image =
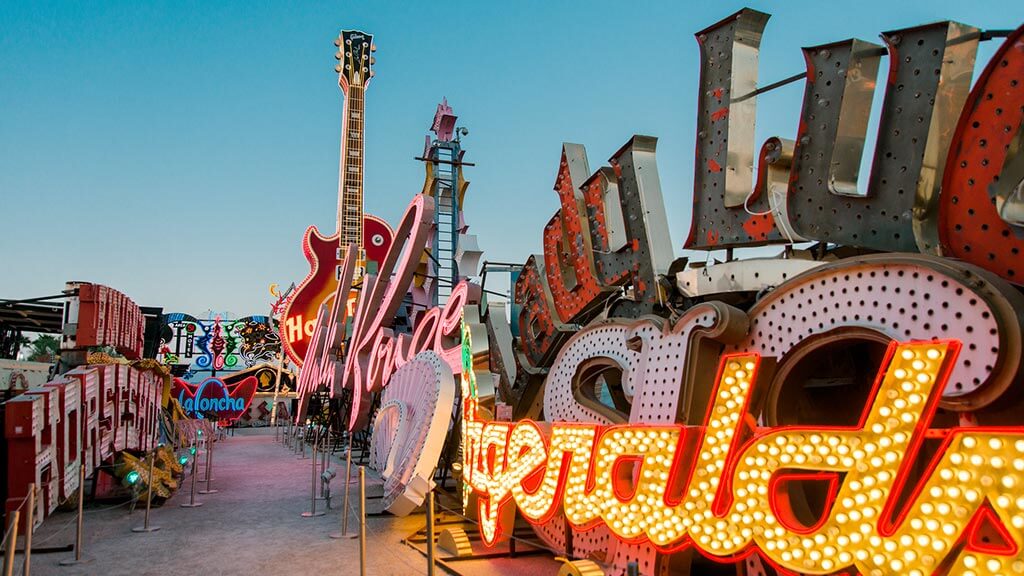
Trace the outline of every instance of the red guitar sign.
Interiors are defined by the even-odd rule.
[[[341,62],[335,69],[339,74],[339,84],[345,96],[343,117],[337,222],[337,232],[330,236],[323,235],[313,225],[306,229],[303,240],[303,252],[310,265],[310,272],[297,288],[286,304],[281,323],[281,340],[291,361],[301,367],[311,340],[318,311],[322,305],[329,305],[338,287],[338,272],[344,250],[350,243],[359,246],[356,279],[358,281],[368,262],[381,263],[393,242],[393,230],[384,220],[363,213],[363,173],[364,95],[366,87],[373,74],[371,52],[375,50],[370,33],[344,30],[335,43],[339,48],[336,58]]]

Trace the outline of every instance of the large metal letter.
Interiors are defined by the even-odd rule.
[[[603,284],[631,286],[632,291],[627,300],[619,304],[616,313],[631,317],[652,311],[662,300],[661,289],[658,284],[659,276],[665,274],[674,257],[655,159],[657,138],[636,135],[609,160],[613,171],[602,169],[595,173],[583,186],[597,275]],[[617,236],[626,244],[620,247]]]
[[[754,245],[800,239],[791,233],[784,237],[775,226],[770,210],[766,192],[771,192],[771,182],[776,181],[779,193],[785,195],[793,146],[775,138],[767,142],[759,153],[758,184],[752,188],[753,178],[754,144],[759,46],[769,15],[749,9],[744,9],[696,34],[701,56],[700,90],[698,100],[698,125],[694,188],[694,202],[691,226],[685,246],[694,249],[709,249]]]
[[[583,195],[577,187],[590,175],[585,149],[582,145],[565,143],[562,150],[560,166],[554,189],[558,194],[562,206],[545,227],[543,236],[545,269],[554,304],[554,309],[560,319],[565,322],[582,324],[591,318],[607,297],[614,289],[602,286],[595,275],[593,251]]]
[[[881,49],[874,44],[853,40],[804,49],[808,73],[799,132],[795,151],[789,211],[795,231],[810,239],[885,251],[938,253],[937,219],[938,191],[942,180],[943,162],[950,145],[953,127],[968,94],[979,36],[977,29],[953,21],[884,33],[890,56],[890,66],[872,167],[866,195],[857,191],[857,181]]]
[[[1016,30],[998,50],[981,75],[965,106],[955,133],[944,176],[940,209],[940,233],[944,253],[985,268],[1018,285],[1024,284],[1024,225],[1012,215],[1014,206],[1021,207],[1024,182],[1021,172],[1024,166],[1024,32],[1024,26]]]
[[[531,255],[524,266],[523,270],[516,282],[514,300],[523,307],[518,319],[522,349],[529,362],[534,366],[540,367],[549,365],[566,337],[570,332],[554,312],[554,306],[544,270],[544,258],[540,255]]]

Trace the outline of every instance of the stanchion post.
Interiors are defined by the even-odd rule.
[[[26,513],[26,526],[24,550],[24,561],[23,565],[22,576],[29,576],[30,572],[32,545],[32,540],[34,529],[34,515],[36,504],[36,492],[37,488],[35,483],[29,484],[29,490]]]
[[[156,450],[154,449],[150,454],[149,468],[147,484],[147,494],[146,507],[144,515],[144,526],[132,528],[132,531],[136,533],[147,533],[160,530],[160,526],[150,526],[149,519],[150,521],[151,503],[154,486],[154,467]]]
[[[434,514],[434,492],[432,490],[428,492],[427,499],[426,522],[427,522],[426,531],[427,557],[428,562],[427,571],[427,576],[434,576],[435,572],[435,550],[434,525],[435,521]]]
[[[303,512],[301,516],[309,518],[322,516],[326,513],[323,511],[317,512],[316,505],[317,496],[316,495],[317,471],[318,466],[317,451],[317,444],[315,438],[312,447],[311,472],[311,510],[308,512]]]
[[[92,559],[82,555],[83,531],[83,522],[84,516],[83,511],[85,491],[86,469],[83,457],[80,467],[80,474],[78,494],[78,510],[76,536],[74,548],[75,554],[74,558],[61,561],[59,565],[66,566],[91,563]]]
[[[330,448],[330,432],[325,428],[322,433],[321,452],[321,462],[320,471],[321,475],[325,474],[327,469],[331,451]],[[321,489],[321,496],[326,498],[325,492]]]
[[[346,451],[345,482],[342,512],[341,533],[333,533],[328,536],[337,539],[344,538],[354,538],[357,534],[348,534],[349,501],[351,481],[350,471],[351,469],[351,450]]]
[[[360,496],[359,500],[360,518],[359,543],[360,545],[360,576],[366,576],[366,513],[365,506],[366,502],[365,493],[365,466],[359,466],[359,486]]]
[[[206,488],[198,493],[202,494],[212,494],[220,492],[212,487],[212,468],[213,446],[213,438],[209,434],[206,441],[207,445],[205,467],[206,478],[202,481],[206,483]]]
[[[4,576],[13,576],[14,565],[17,540],[18,526],[20,518],[20,510],[13,510],[10,516],[10,521],[7,536],[5,539],[6,550],[4,562]]]
[[[202,506],[203,502],[196,502],[195,499],[196,490],[197,472],[198,449],[196,449],[196,453],[192,455],[190,491],[190,498],[189,502],[180,504],[180,507],[193,508]]]

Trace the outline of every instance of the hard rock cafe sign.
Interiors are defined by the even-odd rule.
[[[429,350],[461,377],[464,504],[480,523],[482,539],[491,545],[510,535],[515,514],[527,519],[544,545],[619,575],[634,561],[642,574],[961,574],[1024,574],[1024,258],[1024,29],[990,32],[950,21],[883,33],[883,46],[854,39],[803,49],[807,67],[796,139],[773,138],[754,148],[758,50],[769,16],[745,9],[696,34],[701,56],[693,218],[685,246],[695,250],[729,250],[725,261],[698,266],[674,257],[656,164],[656,138],[636,135],[593,173],[582,145],[564,144],[554,188],[561,206],[542,231],[543,254],[531,255],[514,285],[517,313],[509,323],[504,305],[479,302],[475,285],[461,284],[458,299],[421,317],[411,334],[397,335],[391,323],[418,258],[400,246],[423,247],[433,203],[420,195],[410,207],[378,277],[364,283],[348,344],[335,333],[319,348],[334,361],[303,366],[305,386],[344,386],[356,395],[351,427],[366,424],[368,399],[420,353]],[[859,181],[872,97],[883,91],[879,131],[866,180]],[[787,245],[784,257],[733,259],[732,249],[768,244]],[[971,86],[978,44],[995,39],[1000,45]],[[512,421],[493,420],[496,400],[512,407]],[[408,404],[387,411],[396,423]],[[444,390],[439,378],[429,378],[431,390]],[[378,459],[394,462],[386,448]]]

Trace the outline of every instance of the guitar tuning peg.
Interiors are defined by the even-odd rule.
[[[334,39],[334,41],[333,42],[336,47],[340,47],[340,46],[342,42],[340,35],[338,38]]]
[[[370,48],[371,52],[375,52],[377,49],[376,44],[372,43],[371,42]]]
[[[340,51],[337,51],[334,55],[335,59],[340,61],[342,59],[343,55],[344,54]]]
[[[375,64],[375,57],[371,57],[370,56],[369,61],[371,65]]]
[[[340,74],[341,73],[343,69],[342,65],[339,64],[335,66],[335,71]]]
[[[370,78],[375,77],[375,71],[370,70],[368,74]]]

